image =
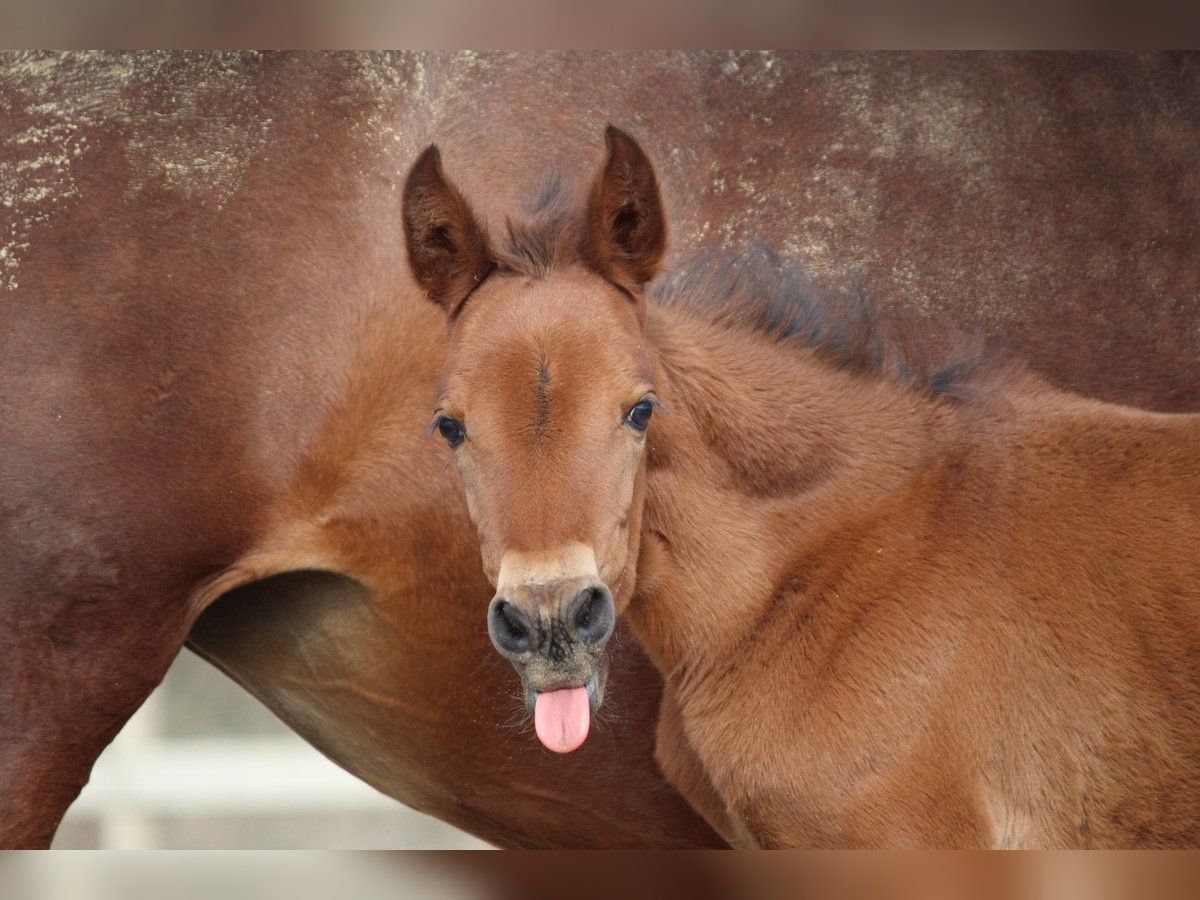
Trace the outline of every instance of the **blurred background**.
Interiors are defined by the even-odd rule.
[[[132,849],[155,848],[204,849],[353,849],[463,849],[488,847],[466,833],[401,805],[337,767],[282,724],[253,697],[213,667],[185,649],[159,687],[99,759],[88,784],[63,821],[52,847],[63,849]]]

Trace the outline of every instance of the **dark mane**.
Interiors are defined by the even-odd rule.
[[[920,393],[965,398],[976,392],[976,376],[991,358],[981,337],[969,339],[959,334],[942,336],[942,353],[932,353],[926,324],[885,316],[869,302],[857,285],[846,283],[817,291],[797,266],[786,261],[765,245],[755,242],[738,252],[703,249],[676,271],[658,279],[651,288],[651,299],[659,304],[695,310],[718,324],[760,332],[777,340],[810,349],[836,367],[849,372],[885,379]]]
[[[801,270],[760,242],[751,242],[747,248],[736,252],[704,248],[674,272],[658,277],[647,293],[652,302],[697,311],[717,323],[735,328],[751,329],[781,341],[812,349],[832,365],[853,373],[886,379],[917,392],[963,398],[973,395],[978,372],[991,360],[980,339],[964,340],[960,334],[947,337],[942,354],[931,353],[926,324],[886,319],[855,285],[846,284],[817,291]],[[566,188],[558,172],[550,172],[529,200],[522,220],[506,219],[506,241],[496,254],[500,270],[542,280],[555,268],[579,261],[580,212],[577,196]]]

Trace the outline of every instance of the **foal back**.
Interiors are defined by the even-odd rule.
[[[1050,416],[1035,399],[1005,434],[987,494],[984,469],[978,489],[991,516],[973,521],[981,543],[992,534],[990,575],[1001,588],[981,607],[992,647],[976,663],[976,707],[964,717],[963,728],[992,731],[990,743],[976,748],[989,776],[982,795],[998,843],[1067,846],[1200,845],[1200,417],[1155,415],[1071,398]]]
[[[771,846],[895,846],[1112,847],[1200,845],[1200,417],[1151,414],[1023,386],[1019,392],[947,415],[935,460],[883,506],[847,525],[839,522],[785,566],[786,612],[773,611],[735,651],[736,663],[712,667],[723,674],[688,697],[689,737],[716,786],[759,843]]]
[[[1038,391],[1015,402],[1015,416],[976,444],[969,485],[949,508],[929,591],[939,582],[945,616],[968,622],[950,692],[960,692],[956,729],[979,776],[974,788],[990,844],[1002,846],[1195,846],[1200,843],[1200,416],[1163,416]]]

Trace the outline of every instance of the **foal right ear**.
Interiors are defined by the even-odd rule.
[[[638,143],[628,134],[609,124],[606,130],[607,157],[603,169],[595,181],[588,202],[586,225],[581,246],[583,256],[601,275],[635,292],[655,277],[665,251],[667,231],[658,185],[652,164]]]
[[[417,281],[430,299],[441,307],[450,321],[455,318],[464,300],[494,268],[486,237],[462,195],[443,175],[439,149],[431,144],[417,159],[407,177],[403,197],[403,219],[410,266]]]

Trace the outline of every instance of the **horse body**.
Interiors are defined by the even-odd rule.
[[[15,134],[69,133],[90,150],[62,164],[26,159],[28,145],[8,143],[12,171],[36,171],[49,183],[26,189],[49,192],[62,205],[86,197],[74,216],[54,217],[52,235],[36,240],[19,264],[19,281],[5,297],[0,385],[4,413],[2,470],[5,568],[0,585],[7,625],[3,687],[3,798],[0,802],[0,844],[46,843],[61,814],[87,777],[93,759],[163,675],[222,573],[260,540],[295,465],[296,448],[308,443],[349,358],[338,342],[356,310],[325,301],[337,292],[300,264],[284,238],[252,225],[255,205],[286,210],[285,192],[300,188],[312,205],[330,204],[345,184],[331,184],[302,148],[278,156],[293,180],[287,188],[269,168],[246,174],[246,203],[221,212],[144,178],[113,96],[114,122],[61,121],[61,111],[14,118]],[[333,256],[340,252],[333,215],[306,231]],[[229,240],[229,232],[254,232],[254,241]],[[162,136],[147,128],[138,135],[146,143]],[[60,97],[67,110],[77,97],[69,91]],[[15,100],[23,84],[6,83]],[[118,88],[100,79],[96,91]],[[26,223],[13,211],[13,228]],[[336,282],[346,273],[324,272]]]
[[[1200,708],[1200,546],[1200,418],[1143,413],[1062,394],[1020,373],[999,376],[973,400],[916,402],[906,389],[838,372],[811,358],[795,360],[786,379],[778,348],[691,323],[651,331],[664,371],[692,374],[724,344],[741,360],[763,360],[739,378],[678,380],[660,389],[673,414],[658,421],[648,465],[647,510],[637,596],[628,611],[637,633],[666,677],[680,727],[660,732],[659,757],[665,771],[729,838],[773,846],[1064,846],[1194,845],[1198,836]],[[686,783],[695,756],[725,807]]]
[[[597,158],[594,135],[607,120],[633,122],[651,137],[676,230],[671,261],[700,245],[761,237],[825,275],[845,270],[875,295],[969,326],[979,319],[1061,386],[1163,409],[1195,408],[1195,299],[1200,278],[1193,251],[1197,70],[1181,57],[682,55],[298,55],[152,54],[5,55],[0,64],[0,526],[0,845],[45,844],[99,751],[158,680],[186,637],[323,751],[392,796],[503,845],[714,844],[716,835],[670,790],[650,758],[661,681],[633,640],[609,644],[608,708],[622,711],[574,754],[553,758],[510,723],[521,702],[504,679],[478,677],[491,663],[476,605],[490,593],[475,535],[443,452],[424,437],[447,344],[442,320],[412,286],[401,243],[400,175],[421,146],[436,137],[486,222],[495,227],[530,186],[529,150],[573,180]]]

